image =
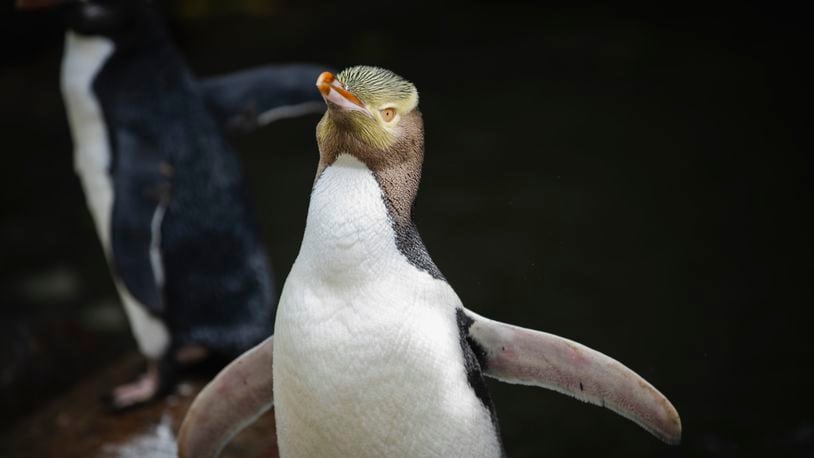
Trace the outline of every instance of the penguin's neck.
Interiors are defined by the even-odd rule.
[[[97,76],[115,50],[113,42],[107,38],[84,36],[68,31],[66,35],[61,75],[61,86],[74,147],[74,163],[75,169],[81,180],[89,206],[97,227],[97,231],[105,248],[109,249],[109,232],[112,203],[112,184],[109,171],[111,159],[109,135],[100,104],[93,90],[93,84]]]
[[[342,154],[329,166],[323,170],[312,191],[304,236],[298,262],[318,278],[327,279],[338,284],[355,285],[397,274],[405,259],[397,247],[393,223],[385,204],[381,188],[372,171],[356,158],[347,154]]]

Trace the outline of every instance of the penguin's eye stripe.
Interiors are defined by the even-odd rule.
[[[392,108],[387,108],[380,110],[380,115],[381,113],[382,118],[385,122],[389,122],[393,120],[396,114],[396,112],[395,108],[390,107]]]

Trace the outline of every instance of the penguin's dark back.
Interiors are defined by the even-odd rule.
[[[109,134],[114,195],[112,226],[112,263],[130,291],[154,313],[162,317],[170,327],[174,346],[197,342],[227,353],[239,353],[272,333],[274,296],[270,270],[260,238],[247,185],[238,160],[205,106],[196,81],[156,22],[144,26],[154,34],[137,42],[130,40],[112,54],[94,81],[93,89],[99,99]],[[150,253],[151,243],[155,243],[153,226],[160,227],[160,274],[154,275]],[[163,276],[163,288],[155,280]],[[158,20],[145,15],[147,21]]]

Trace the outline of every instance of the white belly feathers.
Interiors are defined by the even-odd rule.
[[[412,266],[396,247],[395,236],[374,174],[352,156],[344,155],[324,171],[313,190],[302,248],[283,289],[277,316],[274,341],[274,393],[279,444],[282,457],[456,457],[499,457],[500,448],[489,414],[467,382],[454,311],[461,303],[449,285]]]
[[[94,79],[115,48],[113,43],[106,38],[81,36],[70,31],[66,33],[61,85],[74,145],[74,167],[81,181],[87,202],[104,248],[108,252],[110,245],[110,223],[113,201],[113,185],[109,174],[110,156],[107,130],[100,106],[93,92],[92,85]]]
[[[74,146],[74,165],[83,187],[84,193],[101,242],[107,256],[111,256],[111,218],[114,198],[112,181],[109,170],[111,158],[108,134],[101,108],[92,88],[93,81],[114,50],[113,41],[102,37],[87,37],[68,31],[65,40],[65,49],[63,58],[61,86]],[[142,353],[154,359],[160,357],[169,345],[169,333],[162,322],[148,314],[145,308],[129,293],[120,280],[113,277],[134,334]]]

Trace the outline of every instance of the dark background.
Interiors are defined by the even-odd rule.
[[[802,144],[810,110],[809,83],[801,69],[812,60],[802,12],[785,8],[727,7],[616,8],[494,3],[481,4],[389,2],[343,3],[238,1],[225,8],[213,2],[188,0],[166,7],[175,40],[197,75],[210,75],[276,61],[318,61],[340,68],[355,64],[387,66],[418,86],[426,125],[426,161],[415,217],[430,253],[468,307],[489,317],[569,337],[621,360],[666,393],[681,414],[685,432],[682,446],[670,448],[612,413],[539,389],[490,383],[509,456],[814,456],[811,319],[810,151]],[[0,427],[4,427],[133,347],[72,165],[70,137],[57,85],[63,29],[52,14],[15,14],[4,4],[0,34]],[[279,285],[298,251],[317,157],[313,116],[280,122],[255,133],[233,138],[251,181]]]

